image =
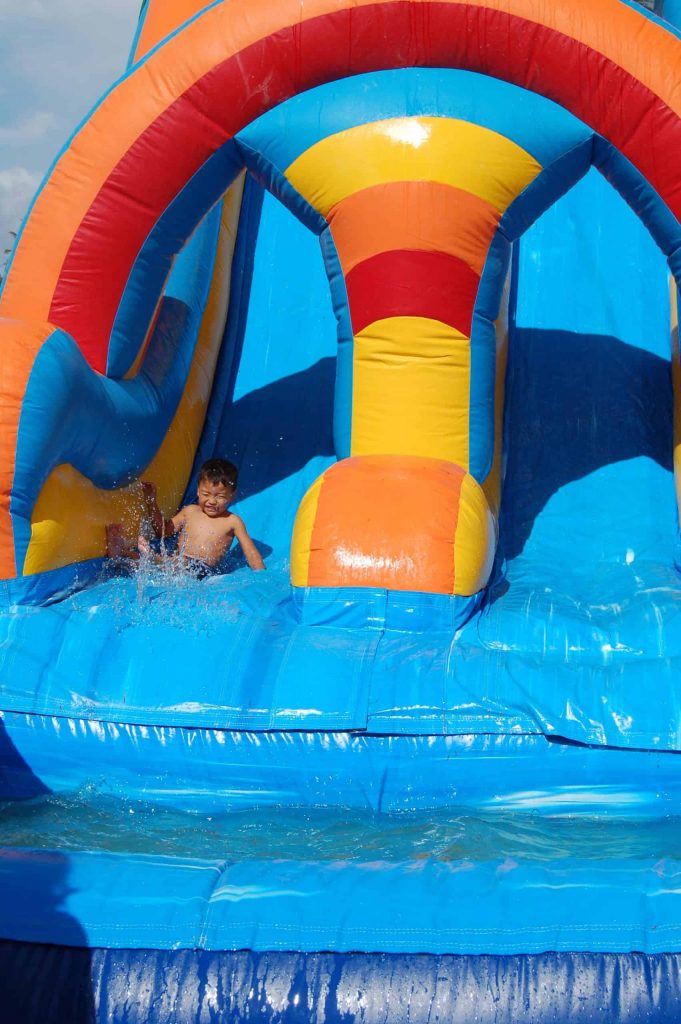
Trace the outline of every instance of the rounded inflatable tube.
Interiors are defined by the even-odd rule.
[[[292,543],[291,570],[294,587],[377,587],[391,590],[469,596],[482,590],[490,577],[496,540],[494,521],[481,487],[470,474],[455,464],[440,459],[388,455],[355,456],[332,465],[309,489],[298,510]]]

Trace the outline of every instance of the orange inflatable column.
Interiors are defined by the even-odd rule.
[[[351,457],[330,467],[309,490],[300,505],[293,534],[291,562],[292,580],[295,587],[358,587],[467,596],[477,594],[489,580],[496,542],[494,521],[482,489],[466,470],[445,460],[422,457],[371,455]]]

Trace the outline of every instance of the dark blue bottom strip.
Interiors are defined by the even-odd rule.
[[[486,956],[290,953],[118,950],[92,950],[0,941],[0,1019],[6,1024],[154,1024],[216,1022],[272,1024],[388,1024],[467,1024],[474,1020],[479,1024],[604,1024],[608,1022],[659,1024],[681,1020],[681,956],[677,954],[559,954]]]

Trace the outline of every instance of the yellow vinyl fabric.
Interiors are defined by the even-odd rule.
[[[363,455],[375,453],[425,456],[448,460],[468,469],[468,406],[470,379],[470,348],[467,336],[443,323],[423,317],[398,317],[375,322],[355,336],[353,380],[353,410],[352,455]]]
[[[308,586],[310,560],[313,541],[313,533],[317,517],[320,496],[325,477],[322,473],[307,491],[300,503],[296,517],[291,547],[291,578],[293,586],[302,587]]]
[[[286,169],[286,177],[297,191],[324,217],[344,199],[363,189],[390,182],[424,180],[438,182],[477,196],[501,212],[540,172],[541,166],[531,155],[511,140],[488,128],[452,118],[419,116],[388,119],[358,126],[331,135],[309,148]]]
[[[488,582],[491,573],[496,547],[496,524],[482,488],[470,474],[466,474],[462,482],[454,544],[455,585],[454,593],[463,596],[470,596],[479,592]]]

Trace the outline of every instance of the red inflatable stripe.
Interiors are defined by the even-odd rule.
[[[469,337],[473,311],[480,277],[462,260],[449,254],[414,250],[385,252],[372,257],[354,267],[346,279],[353,329],[355,335],[375,321],[396,316],[419,316],[442,321]]]

